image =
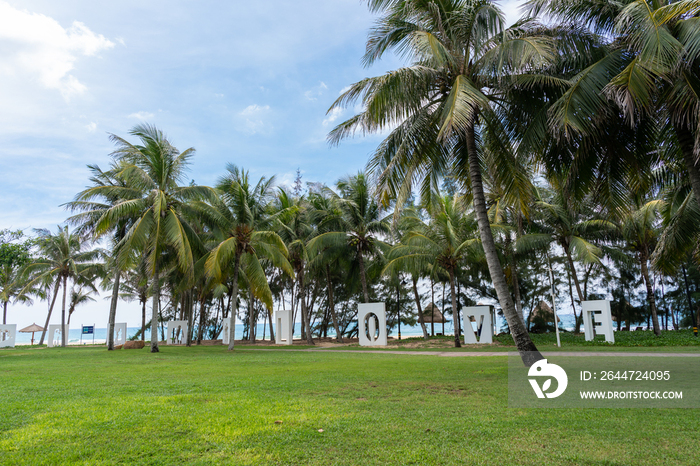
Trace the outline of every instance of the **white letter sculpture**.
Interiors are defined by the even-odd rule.
[[[61,346],[62,342],[62,333],[60,324],[50,324],[48,328],[48,336],[47,345],[48,347]],[[65,327],[66,335],[70,334],[69,333],[69,327],[67,324]]]
[[[230,338],[230,333],[231,317],[228,317],[223,319],[223,324],[221,336],[222,336],[222,344],[224,345],[228,345],[230,341],[229,336]]]
[[[615,342],[611,315],[610,302],[606,300],[595,300],[591,301],[582,301],[582,308],[583,318],[584,324],[585,340],[589,341],[593,340],[596,334],[604,335],[606,341],[613,344]]]
[[[15,346],[16,334],[16,324],[9,324],[5,325],[0,325],[0,348],[7,347],[11,348]]]
[[[166,344],[184,344],[186,341],[186,337],[188,329],[188,325],[187,321],[170,321],[167,323],[166,338]]]
[[[290,310],[277,310],[275,313],[276,327],[275,344],[280,345],[293,345],[293,312]]]
[[[358,334],[360,346],[387,346],[387,341],[386,318],[385,303],[368,303],[358,305]]]
[[[114,335],[115,333],[114,342],[114,346],[118,346],[126,344],[127,323],[115,323],[114,328]]]
[[[493,306],[487,305],[468,307],[464,308],[463,315],[463,327],[465,344],[491,344],[493,341],[494,329]],[[477,327],[476,331],[472,328],[471,318],[473,317]]]

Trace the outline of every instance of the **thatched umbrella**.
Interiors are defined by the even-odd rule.
[[[532,317],[541,317],[544,321],[548,323],[553,321],[553,311],[551,307],[544,301],[540,301],[536,308],[532,312]],[[558,315],[556,318],[558,324],[560,321]]]
[[[33,323],[33,324],[23,329],[19,330],[19,332],[26,333],[32,333],[31,342],[32,346],[33,345],[34,339],[34,334],[35,332],[44,331],[44,328],[37,325],[37,324]]]
[[[443,315],[439,309],[434,303],[429,303],[426,307],[424,311],[424,323],[445,323],[446,321]]]

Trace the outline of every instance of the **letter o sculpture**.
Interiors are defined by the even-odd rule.
[[[360,346],[387,346],[386,314],[384,303],[367,303],[358,305],[358,334]],[[366,320],[369,320],[369,326],[367,326]],[[378,325],[374,320],[378,321]]]

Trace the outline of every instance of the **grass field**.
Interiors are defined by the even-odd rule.
[[[639,409],[520,410],[507,408],[507,357],[459,358],[351,353],[325,350],[310,352],[266,351],[244,347],[228,353],[223,347],[163,347],[157,355],[145,349],[108,352],[102,348],[22,349],[0,350],[0,465],[80,464],[91,465],[126,464],[174,465],[185,464],[283,465],[692,465],[698,465],[700,410],[663,410]]]

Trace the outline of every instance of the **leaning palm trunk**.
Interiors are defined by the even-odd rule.
[[[562,244],[564,250],[566,254],[570,272],[573,279],[574,283],[579,299],[579,305],[585,300],[584,295],[581,290],[580,284],[572,257],[569,249],[568,244]],[[577,316],[575,307],[573,306],[574,302],[572,298],[572,307],[574,315],[575,321],[575,333],[580,333],[580,320]],[[581,317],[583,312],[581,311]]]
[[[457,311],[457,299],[455,285],[455,278],[454,269],[450,269],[449,272],[450,277],[451,295],[452,304],[454,320],[454,343],[456,348],[461,347],[460,338],[459,314]]]
[[[238,291],[238,283],[239,271],[241,255],[237,251],[234,264],[234,271],[232,281],[233,283],[231,297],[233,303],[230,315],[229,336],[229,343],[228,350],[234,350],[235,328],[235,321],[237,313],[238,299],[237,301]]]
[[[660,336],[661,332],[659,324],[655,298],[647,265],[647,255],[644,251],[639,254],[642,275],[645,283],[647,294],[647,298],[650,308],[652,319],[653,328],[655,335]]]
[[[61,326],[61,346],[65,348],[67,344],[66,325],[66,307],[67,285],[67,276],[63,276],[63,294],[62,303]]]
[[[110,305],[110,311],[109,315],[107,332],[108,344],[108,350],[114,350],[114,330],[116,317],[116,313],[121,274],[118,266],[115,266],[115,276]]]
[[[424,339],[427,340],[429,337],[425,323],[419,294],[417,288],[417,278],[412,276],[412,281],[414,296],[416,302],[418,313],[418,319],[422,329]]]
[[[467,127],[467,152],[474,207],[479,228],[480,236],[490,275],[500,304],[513,338],[525,365],[529,366],[543,358],[530,338],[521,316],[518,313],[514,306],[501,264],[497,254],[496,247],[489,222],[476,144],[474,121]]]
[[[54,306],[57,297],[60,284],[60,276],[57,280],[54,291],[52,300],[49,309],[46,321],[39,344],[39,345],[43,345],[44,341],[48,328],[48,327]]]
[[[158,325],[160,293],[159,273],[157,259],[154,268],[153,281],[154,279],[153,288],[152,315],[151,326],[151,353],[159,352],[158,341]]]

